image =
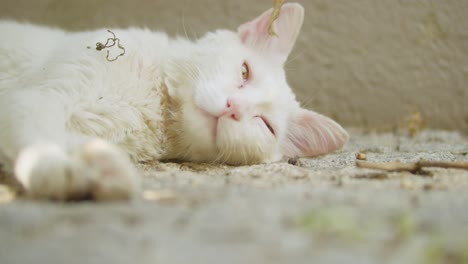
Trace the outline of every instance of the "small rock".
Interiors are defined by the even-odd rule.
[[[297,165],[298,161],[298,159],[296,158],[292,158],[288,159],[288,164],[295,165]]]
[[[365,153],[360,153],[362,152],[356,154],[356,159],[361,160],[366,160],[367,158]]]

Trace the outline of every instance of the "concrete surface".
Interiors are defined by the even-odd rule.
[[[306,8],[305,23],[296,48],[287,65],[289,80],[306,106],[331,116],[347,126],[359,126],[384,131],[392,130],[407,116],[415,112],[421,112],[428,126],[433,128],[454,129],[468,133],[468,0],[422,0],[382,1],[366,0],[355,1],[341,0],[299,0]],[[0,17],[62,27],[71,30],[80,30],[101,27],[122,26],[143,26],[193,38],[201,36],[204,32],[218,28],[236,29],[238,25],[258,15],[273,4],[273,0],[252,1],[248,0],[178,0],[79,0],[0,0]]]
[[[161,163],[141,165],[139,169],[144,178],[141,199],[128,203],[97,204],[92,202],[58,204],[50,202],[39,202],[13,197],[4,184],[0,189],[0,264],[25,263],[81,263],[257,263],[413,263],[468,263],[468,171],[449,169],[429,169],[433,176],[413,175],[409,173],[386,173],[354,167],[356,152],[366,152],[368,161],[395,161],[409,162],[421,159],[451,161],[468,161],[468,139],[455,132],[423,131],[411,139],[400,132],[379,134],[352,131],[351,141],[343,151],[312,159],[300,159],[296,166],[283,162],[242,167],[230,167],[221,165]]]

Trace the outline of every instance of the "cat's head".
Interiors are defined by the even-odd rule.
[[[283,66],[293,47],[303,22],[304,12],[302,5],[290,3],[282,6],[279,18],[272,24],[278,36],[270,35],[269,26],[272,8],[255,19],[240,26],[237,33],[221,30],[208,34],[194,44],[183,44],[178,48],[186,46],[186,50],[179,50],[175,60],[169,63],[166,82],[170,96],[181,102],[178,110],[179,122],[175,129],[177,158],[196,161],[215,161],[233,164],[248,164],[278,160],[284,157],[314,156],[324,154],[342,147],[348,138],[348,134],[339,124],[320,114],[301,108],[287,82]]]

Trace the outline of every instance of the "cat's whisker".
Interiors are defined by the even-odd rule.
[[[223,151],[221,155],[223,155],[219,158],[222,158],[222,161],[220,162],[225,163],[229,160],[229,152],[225,151]]]
[[[185,36],[188,40],[192,41],[189,36],[186,29],[185,22],[185,11],[183,11],[182,14],[182,25]]]
[[[290,67],[286,68],[285,66],[285,72],[288,73],[294,73],[298,71],[299,69],[300,68],[294,67]]]
[[[306,100],[301,100],[303,106],[304,105],[308,105],[314,100],[314,96],[313,95],[309,95],[304,99]]]
[[[199,38],[198,34],[194,31],[192,26],[191,25],[190,23],[188,26],[189,31],[191,34],[194,40],[198,40]]]
[[[197,78],[197,73],[193,68],[195,67],[190,67],[190,66],[184,63],[185,64],[177,63],[173,63],[173,65],[177,68],[183,73],[187,76],[194,80]]]
[[[288,58],[285,63],[284,65],[285,67],[289,64],[296,60],[300,57],[301,57],[306,53],[303,51],[297,51],[295,55],[293,56],[295,57],[290,58],[292,57],[288,57]]]

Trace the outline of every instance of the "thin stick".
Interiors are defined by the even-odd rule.
[[[407,171],[413,173],[418,172],[421,168],[421,166],[420,166],[416,163],[405,164],[400,162],[394,162],[376,163],[361,161],[356,161],[356,166],[360,168],[364,168],[382,170],[390,172],[394,172]]]
[[[427,161],[421,160],[423,161],[419,161],[419,163],[421,167],[431,167],[448,168],[461,169],[468,170],[468,162],[453,162],[433,161]]]
[[[286,0],[275,0],[274,2],[274,6],[270,21],[269,28],[269,34],[272,36],[278,36],[273,27],[273,24],[275,20],[279,18],[281,8],[285,1]]]
[[[468,170],[468,162],[452,162],[430,161],[426,161],[422,160],[414,163],[409,163],[405,164],[400,162],[394,162],[374,163],[363,161],[356,161],[356,166],[360,168],[364,168],[382,170],[390,172],[398,172],[405,171],[415,173],[421,172],[423,167],[431,167],[446,168],[461,169]]]

